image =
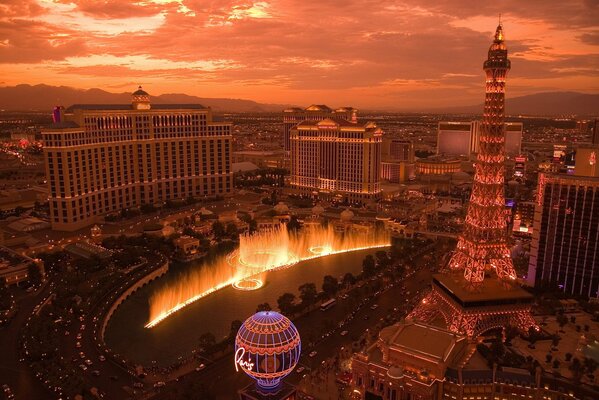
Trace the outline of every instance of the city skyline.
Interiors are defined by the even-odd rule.
[[[499,5],[476,5],[424,1],[360,3],[292,4],[284,1],[226,2],[206,6],[187,0],[154,0],[142,2],[102,2],[30,0],[5,2],[0,8],[0,56],[1,86],[42,83],[87,88],[96,87],[120,93],[141,83],[153,94],[180,92],[196,96],[245,98],[261,102],[288,104],[312,103],[316,97],[323,103],[339,103],[339,92],[343,92],[344,101],[359,108],[404,109],[477,104],[483,101],[478,89],[484,80],[479,64],[500,12],[515,63],[511,76],[510,97],[548,91],[577,91],[595,94],[599,89],[595,81],[599,51],[598,32],[592,16],[599,6],[593,1],[528,3],[506,2]]]

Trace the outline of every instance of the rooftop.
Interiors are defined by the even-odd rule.
[[[67,113],[71,113],[77,110],[134,110],[131,104],[74,104],[67,108],[66,111]],[[185,109],[202,110],[207,108],[200,104],[152,104],[152,110],[164,110]]]
[[[433,285],[438,287],[461,304],[467,306],[478,306],[497,305],[519,303],[530,303],[533,299],[533,295],[515,284],[509,285],[494,278],[485,278],[481,285],[474,290],[470,290],[464,285],[466,283],[461,274],[433,274]]]
[[[467,343],[467,338],[465,337],[441,328],[416,322],[406,322],[383,329],[380,334],[381,339],[388,342],[390,346],[400,349],[404,353],[412,354],[419,357],[424,357],[434,362],[443,362],[447,360],[458,343]]]

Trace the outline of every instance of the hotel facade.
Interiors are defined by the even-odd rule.
[[[329,118],[319,121],[305,120],[290,130],[291,154],[291,186],[301,194],[335,198],[342,201],[353,202],[366,201],[379,198],[381,194],[380,176],[381,170],[381,147],[383,131],[372,122],[361,123]]]
[[[528,284],[535,286],[546,286],[557,287],[569,294],[587,297],[599,297],[599,177],[540,174],[534,218],[533,236],[528,274]]]
[[[77,230],[95,223],[99,217],[125,208],[159,204],[171,200],[208,197],[227,194],[233,190],[233,174],[231,168],[231,123],[213,121],[211,109],[196,104],[174,105],[151,105],[149,95],[140,88],[133,93],[131,105],[74,105],[65,110],[61,107],[55,108],[53,125],[43,131],[45,163],[49,189],[50,215],[53,229],[69,231]]]
[[[342,119],[355,122],[357,119],[357,110],[352,107],[344,107],[333,109],[325,105],[317,105],[313,104],[305,109],[294,107],[283,110],[283,139],[284,149],[287,154],[291,151],[291,142],[290,135],[291,129],[301,122],[306,120],[313,121],[320,121],[329,118]]]

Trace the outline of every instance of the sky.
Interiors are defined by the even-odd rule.
[[[334,107],[348,105],[364,109],[411,110],[482,103],[484,95],[484,73],[482,69],[500,14],[512,64],[507,86],[508,97],[551,91],[599,92],[599,0],[409,0],[405,1],[365,0],[269,0],[261,1],[221,0],[0,0],[0,85],[37,84],[62,85],[85,89],[98,88],[113,92],[129,92],[141,85],[151,94],[182,93],[204,97],[244,98],[264,103],[304,105],[324,103]]]

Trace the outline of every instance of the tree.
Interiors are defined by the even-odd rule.
[[[230,340],[234,340],[234,339],[242,325],[242,322],[239,320],[233,320],[231,323],[230,329],[229,336],[228,336]]]
[[[272,309],[269,303],[265,302],[266,303],[262,303],[258,304],[256,311],[257,312],[267,311],[271,311]]]
[[[300,229],[301,225],[298,219],[294,214],[290,219],[287,225],[288,232],[296,232]]]
[[[323,279],[322,289],[325,293],[331,297],[335,295],[338,290],[339,284],[337,278],[334,277],[330,275],[326,275]]]
[[[295,295],[292,294],[287,292],[282,295],[278,298],[277,303],[279,308],[283,314],[288,314],[288,315],[293,313],[295,306],[294,304],[295,300]]]
[[[255,230],[256,232],[258,227],[257,225],[257,221],[255,219],[251,219],[249,222],[249,232],[250,234],[255,232]]]
[[[212,225],[212,231],[215,238],[219,239],[223,237],[225,233],[225,229],[223,224],[219,221],[215,221]]]
[[[42,275],[40,271],[40,269],[38,265],[34,263],[30,263],[28,266],[28,276],[29,282],[33,284],[34,285],[41,283],[42,279]]]
[[[216,339],[214,335],[210,332],[206,332],[201,335],[199,339],[199,344],[200,350],[204,352],[208,352],[214,347],[216,343]]]
[[[506,336],[505,343],[507,344],[511,344],[511,342],[519,333],[518,329],[511,325],[509,325],[505,327],[505,338]]]
[[[239,233],[237,227],[233,222],[229,222],[226,227],[226,235],[232,238],[236,239],[239,235]]]
[[[298,287],[300,294],[299,296],[302,302],[302,306],[306,307],[311,305],[315,303],[318,293],[316,287],[314,283],[306,283]]]
[[[342,281],[343,285],[347,287],[351,286],[355,284],[357,280],[355,276],[352,273],[348,272],[343,276]]]
[[[556,358],[553,362],[553,367],[554,369],[558,369],[560,365],[560,361],[557,359]]]
[[[375,268],[375,261],[372,255],[369,254],[364,258],[362,268],[362,272],[366,278],[373,277],[376,271]]]
[[[578,358],[573,358],[570,366],[569,369],[572,373],[575,381],[579,381],[584,373],[584,367],[583,365]]]
[[[550,354],[547,354],[546,357],[546,363],[551,363],[551,362],[553,358],[554,357]]]
[[[390,262],[390,260],[386,251],[381,250],[376,252],[375,257],[376,255],[376,264],[377,264],[379,268],[383,269],[388,267]]]
[[[568,322],[568,318],[562,314],[558,314],[560,315],[557,315],[556,320],[558,323],[561,330]]]
[[[567,352],[565,355],[565,361],[568,362],[572,359],[573,356],[572,353]]]

